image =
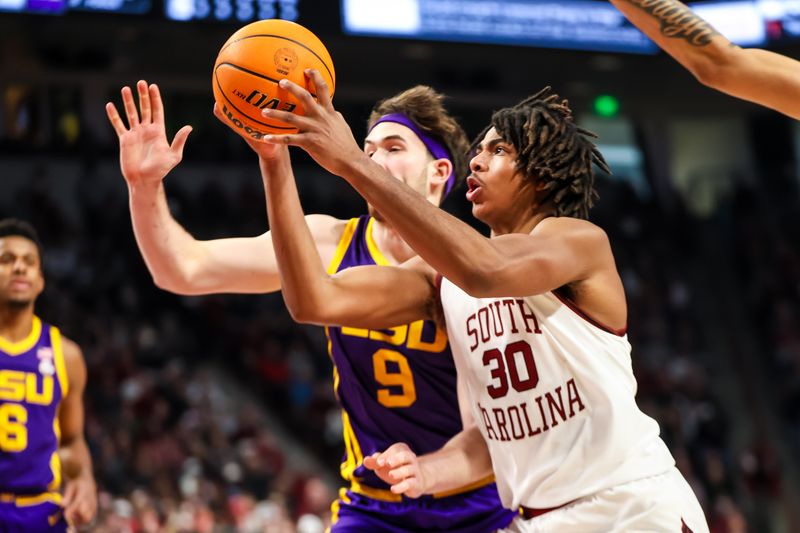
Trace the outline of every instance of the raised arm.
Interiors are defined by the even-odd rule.
[[[739,98],[760,104],[778,111],[796,119],[800,119],[800,61],[762,49],[743,49],[733,44],[719,33],[704,20],[678,0],[610,0],[614,5],[638,28],[696,76],[705,85]]]
[[[299,322],[379,329],[403,324],[420,319],[438,317],[438,296],[435,284],[435,273],[427,264],[415,257],[402,266],[365,266],[349,268],[330,276],[324,267],[310,230],[304,219],[295,182],[291,173],[288,147],[249,140],[249,144],[259,153],[262,174],[266,193],[269,222],[273,229],[272,238],[281,278],[283,297],[293,318]]]
[[[470,294],[477,297],[491,297],[540,294],[574,282],[587,280],[602,272],[610,277],[617,276],[607,237],[601,229],[591,223],[571,218],[548,219],[542,222],[529,234],[516,233],[490,239],[482,235],[470,226],[423,199],[408,186],[394,178],[359,149],[341,115],[333,109],[324,82],[317,72],[313,71],[319,103],[305,89],[284,79],[281,84],[301,100],[306,110],[306,116],[300,117],[274,110],[264,110],[265,115],[297,125],[301,133],[266,137],[268,142],[298,145],[330,171],[344,178],[372,205],[377,209],[403,238],[430,266]],[[493,157],[491,147],[487,145],[473,161],[473,172],[480,172],[478,158]],[[517,157],[509,144],[504,149],[504,157]]]
[[[184,145],[192,127],[185,126],[179,130],[171,144],[167,140],[164,121],[163,103],[157,85],[139,81],[137,85],[140,106],[137,110],[131,88],[122,88],[122,98],[128,126],[121,119],[114,104],[108,103],[105,110],[119,138],[121,170],[129,189],[131,218],[136,241],[156,285],[163,289],[180,294],[237,293],[262,293],[280,290],[280,281],[269,232],[255,237],[199,241],[187,232],[173,217],[168,206],[163,179],[181,161]],[[334,233],[340,225],[337,219],[321,215],[309,215],[308,221],[324,260],[332,256],[338,236]]]
[[[86,369],[81,350],[73,341],[63,338],[63,352],[67,377],[67,391],[61,403],[58,416],[60,432],[59,453],[62,463],[62,469],[65,480],[65,488],[63,502],[65,517],[70,524],[81,525],[90,522],[96,511],[97,503],[96,486],[92,470],[92,461],[84,435],[84,411],[83,394],[86,383]]]

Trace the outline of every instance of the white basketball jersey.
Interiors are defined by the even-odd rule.
[[[451,346],[460,379],[464,380],[475,419],[488,445],[500,495],[505,507],[551,508],[619,484],[666,472],[675,461],[660,437],[658,424],[639,410],[635,402],[636,382],[633,373],[627,336],[606,330],[552,293],[516,298],[473,298],[444,278],[441,293]]]

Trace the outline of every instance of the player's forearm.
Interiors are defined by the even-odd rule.
[[[195,293],[191,280],[191,265],[194,259],[201,251],[199,244],[173,217],[170,212],[162,181],[157,184],[143,184],[129,187],[129,202],[134,233],[137,244],[156,285],[163,289],[178,293],[187,294]]]
[[[610,0],[612,4],[624,14],[627,19],[703,82],[711,78],[716,70],[722,67],[732,47],[731,43],[714,29],[710,24],[677,0]]]
[[[66,479],[76,479],[81,478],[94,482],[92,461],[87,444],[84,438],[75,438],[67,443],[63,443],[59,449],[59,455],[62,465],[62,470]]]
[[[455,436],[440,450],[420,457],[420,467],[426,484],[424,491],[429,494],[446,492],[456,490],[488,478],[493,475],[491,459],[484,440],[478,429],[474,426],[469,429],[464,430]]]
[[[425,200],[408,186],[393,177],[369,159],[360,158],[351,163],[343,176],[370,204],[374,206],[407,243],[435,270],[469,292],[473,284],[481,285],[487,272],[482,267],[491,263],[495,252],[490,241],[468,225]]]
[[[321,259],[312,235],[306,222],[288,156],[270,161],[261,159],[260,164],[267,200],[267,210],[273,245],[280,275],[283,297],[288,309],[295,320],[302,322],[317,321],[319,311],[325,307],[324,285],[328,280],[328,276],[323,267]]]

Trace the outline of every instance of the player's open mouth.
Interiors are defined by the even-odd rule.
[[[466,180],[468,190],[466,194],[466,199],[471,202],[474,202],[477,195],[482,190],[482,186],[480,182],[476,178],[469,176]]]

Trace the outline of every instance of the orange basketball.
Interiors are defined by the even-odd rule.
[[[264,118],[260,112],[267,107],[303,115],[305,111],[300,103],[287,91],[279,88],[278,83],[283,77],[308,89],[316,97],[313,85],[308,87],[303,70],[310,68],[317,69],[327,83],[332,97],[335,87],[335,74],[331,57],[322,42],[310,31],[297,23],[276,19],[269,19],[251,23],[235,32],[222,47],[215,62],[212,81],[214,97],[229,126],[242,135],[258,139],[268,133],[294,133],[297,129],[282,122]]]

